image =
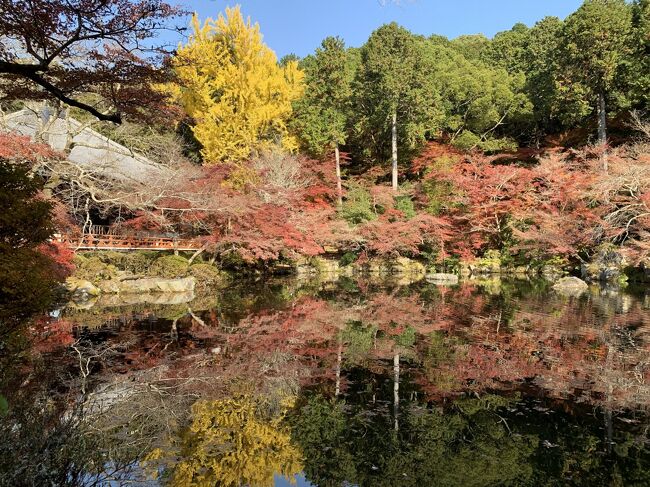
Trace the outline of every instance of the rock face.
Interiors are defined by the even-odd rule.
[[[153,278],[144,278],[119,281],[119,283],[109,281],[110,285],[105,287],[105,292],[120,293],[176,293],[193,292],[196,285],[196,281],[194,277],[188,277],[184,278],[173,279]]]
[[[585,292],[588,288],[588,284],[584,281],[576,277],[564,277],[555,283],[552,287],[555,291],[561,294],[566,295],[573,296],[577,296]]]
[[[340,270],[340,266],[337,260],[326,259],[321,257],[315,257],[313,260],[313,264],[317,269],[319,273],[324,274],[337,274]]]
[[[456,274],[440,273],[434,273],[432,274],[427,274],[425,278],[428,282],[441,285],[453,285],[458,284],[459,280],[458,276]]]
[[[65,287],[71,293],[73,301],[86,301],[93,297],[97,296],[102,292],[98,288],[89,281],[72,277],[69,277],[66,281]]]
[[[168,293],[164,292],[146,293],[138,293],[106,294],[97,298],[96,305],[102,307],[110,307],[127,306],[137,304],[172,305],[182,304],[191,302],[196,297],[192,291],[180,292]]]
[[[344,266],[342,266],[338,260],[329,259],[321,257],[313,257],[309,259],[302,259],[295,262],[294,267],[298,276],[306,276],[318,274],[322,278],[332,278],[338,276],[350,276],[354,274],[372,275],[416,277],[419,279],[423,278],[426,272],[426,267],[421,262],[405,257],[399,257],[388,259],[377,258],[366,261],[360,264],[355,262]]]
[[[589,282],[618,282],[625,277],[624,270],[626,263],[624,256],[613,246],[607,245],[601,247],[599,251],[594,255],[590,263],[582,266],[582,278]]]

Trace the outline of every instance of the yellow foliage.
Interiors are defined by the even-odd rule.
[[[282,422],[291,401],[284,402],[284,410],[279,416],[267,417],[260,413],[257,403],[250,398],[209,401],[199,401],[192,406],[192,423],[181,439],[179,451],[175,453],[179,459],[172,471],[169,484],[176,487],[221,485],[225,487],[247,485],[254,487],[271,487],[274,483],[274,475],[279,474],[291,479],[302,470],[300,450],[291,444],[290,431]],[[146,457],[149,463],[165,456],[158,449]]]
[[[296,141],[288,135],[285,122],[291,113],[291,102],[303,94],[303,73],[294,61],[290,62],[283,68],[278,65],[275,53],[263,43],[258,23],[252,25],[250,19],[244,20],[238,6],[233,8],[226,8],[226,16],[220,15],[216,20],[208,19],[202,24],[195,15],[192,21],[194,32],[185,46],[181,46],[174,61],[174,66],[180,82],[173,90],[186,111],[195,121],[194,134],[203,147],[203,156],[206,163],[229,162],[238,162],[247,158],[253,150],[258,150],[270,143],[279,143],[288,150],[295,149]]]

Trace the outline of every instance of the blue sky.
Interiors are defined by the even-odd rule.
[[[531,25],[545,16],[552,15],[564,18],[579,7],[582,0],[402,0],[395,2],[388,0],[243,0],[239,1],[217,0],[177,0],[189,10],[197,12],[201,18],[215,17],[228,6],[240,4],[244,15],[259,23],[266,43],[281,57],[286,54],[293,53],[303,56],[313,52],[323,39],[330,35],[337,35],[343,38],[347,45],[357,47],[363,44],[373,30],[394,20],[415,33],[427,35],[435,33],[453,38],[463,34],[482,33],[490,37],[497,32],[508,29],[518,21]]]

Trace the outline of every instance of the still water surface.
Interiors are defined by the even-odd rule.
[[[72,442],[81,435],[93,444],[93,456],[78,481],[112,485],[249,486],[427,486],[650,485],[650,416],[650,296],[643,289],[609,290],[594,288],[579,298],[556,295],[544,281],[470,281],[454,287],[347,279],[331,282],[286,279],[246,283],[188,301],[152,297],[149,304],[99,301],[90,306],[71,305],[61,310],[51,326],[70,331],[72,348],[67,348],[65,371],[50,367],[51,386],[66,391],[68,400],[61,413],[65,418],[78,413],[72,402],[83,402],[83,419],[70,436]],[[62,363],[61,353],[48,350],[52,363]]]

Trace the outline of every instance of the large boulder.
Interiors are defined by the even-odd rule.
[[[118,279],[109,279],[111,280],[101,281],[98,283],[99,287],[103,293],[112,294],[116,294],[120,292],[120,287],[121,281]]]
[[[576,277],[565,277],[558,280],[552,287],[555,291],[561,294],[569,296],[578,296],[587,291],[588,289],[588,284],[584,281]]]
[[[119,293],[181,293],[194,291],[196,285],[196,281],[194,277],[187,277],[185,278],[172,279],[154,278],[148,278],[125,280],[119,282]]]
[[[195,297],[194,293],[190,291],[185,292],[165,293],[158,292],[154,293],[135,293],[109,294],[102,295],[96,302],[96,305],[100,307],[108,307],[127,306],[141,304],[172,305],[182,304],[191,302]]]
[[[442,273],[432,273],[426,275],[425,278],[428,282],[438,285],[453,285],[458,284],[459,278],[456,274]]]
[[[582,278],[588,282],[601,282],[608,283],[619,282],[626,279],[624,271],[627,263],[621,252],[613,245],[608,244],[600,247],[596,254],[593,257],[590,263],[582,265]]]
[[[91,297],[96,297],[101,293],[100,289],[95,286],[90,281],[73,277],[69,277],[66,281],[65,287],[71,294],[74,301],[83,301],[87,300]]]

